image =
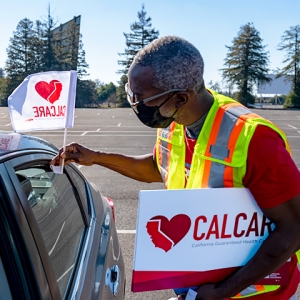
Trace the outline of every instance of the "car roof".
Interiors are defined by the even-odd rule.
[[[1,149],[4,147],[0,147],[0,158],[7,155],[25,150],[43,150],[48,152],[49,151],[55,154],[56,153],[58,152],[58,148],[51,143],[43,139],[36,136],[29,135],[20,133],[11,133],[0,131],[1,140],[0,141],[0,146],[2,143],[2,139],[6,139],[5,138],[6,135],[9,139],[12,135],[16,136],[19,141],[13,148],[9,149]]]

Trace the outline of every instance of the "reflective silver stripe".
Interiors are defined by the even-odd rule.
[[[235,116],[231,114],[225,112],[222,119],[218,133],[218,134],[215,145],[212,145],[210,150],[213,150],[213,147],[217,146],[218,148],[222,148],[222,153],[224,154],[220,156],[221,152],[220,150],[216,153],[211,152],[213,158],[217,158],[218,159],[223,160],[227,157],[228,157],[229,152],[228,145],[229,138],[238,118],[238,117]]]
[[[225,168],[226,166],[222,164],[214,162],[213,161],[211,166],[208,184],[208,187],[219,188],[223,188],[224,186],[224,175]]]
[[[253,285],[252,285],[248,287],[241,292],[240,293],[241,296],[245,296],[251,294],[258,292],[257,291],[256,287]]]
[[[226,110],[226,112],[228,112],[237,117],[241,116],[241,115],[245,114],[245,115],[253,113],[247,108],[242,106],[238,106],[236,107],[232,107]]]
[[[239,117],[244,114],[248,114],[252,112],[247,108],[240,106],[232,107],[225,111],[219,129],[216,141],[214,145],[210,145],[210,152],[212,157],[223,161],[232,154],[228,146],[229,139],[233,129],[237,122]],[[226,166],[216,162],[212,162],[208,183],[208,186],[216,188],[224,187],[224,174]]]
[[[215,157],[222,159],[227,158],[229,155],[229,149],[227,148],[215,145],[211,145],[210,149],[210,153]]]

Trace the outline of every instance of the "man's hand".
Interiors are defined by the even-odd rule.
[[[94,164],[94,162],[93,158],[95,154],[95,151],[76,143],[72,143],[68,145],[67,145],[65,150],[64,152],[61,148],[58,155],[54,157],[50,163],[50,165],[55,165],[57,166],[62,164],[62,160],[64,159],[65,161],[65,165],[70,164],[68,163],[74,162],[81,165],[90,166]]]
[[[215,284],[204,284],[200,286],[199,287],[196,291],[197,293],[196,300],[220,300],[225,299],[220,296],[219,294]],[[182,300],[186,299],[184,294],[178,296],[178,300]]]

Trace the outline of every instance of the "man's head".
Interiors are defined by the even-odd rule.
[[[179,37],[173,36],[166,36],[155,40],[139,51],[135,57],[129,72],[130,73],[131,69],[136,65],[152,67],[153,76],[152,86],[164,91],[172,89],[187,89],[195,92],[196,94],[204,85],[203,77],[204,63],[201,54],[191,43]]]
[[[203,98],[203,91],[205,91],[203,76],[204,63],[200,53],[192,44],[181,38],[173,36],[166,36],[152,42],[138,52],[128,72],[128,82],[126,89],[129,101],[141,121],[146,125],[152,127],[167,127],[174,120],[178,123],[186,125],[193,123],[198,119],[206,108]]]

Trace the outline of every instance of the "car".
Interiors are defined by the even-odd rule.
[[[58,153],[58,149],[50,143],[38,137],[24,134],[12,134],[1,132],[0,138],[0,299],[32,299],[52,299],[56,300],[65,299],[114,299],[119,300],[125,298],[125,266],[116,230],[113,201],[102,195],[98,187],[87,180],[73,163],[65,166],[62,174],[55,174],[48,163]],[[13,136],[15,143],[13,147],[8,147]]]

